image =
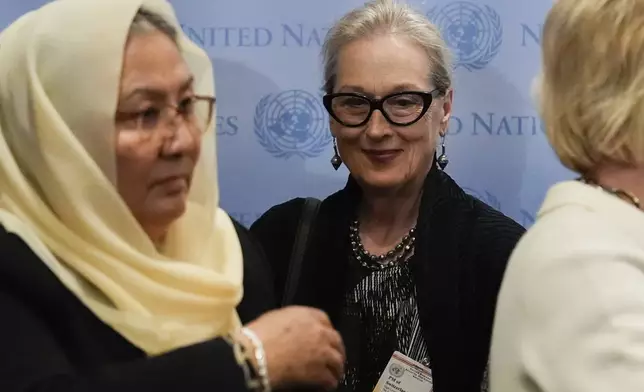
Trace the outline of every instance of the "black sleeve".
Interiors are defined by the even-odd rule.
[[[258,242],[245,227],[233,219],[242,250],[244,263],[243,281],[244,293],[241,303],[237,306],[237,311],[243,323],[245,324],[257,318],[262,314],[277,307],[274,290],[273,281],[273,276],[270,265],[268,263],[264,252]]]
[[[231,346],[221,338],[177,350],[154,358],[142,359],[105,366],[89,373],[80,373],[75,370],[44,323],[21,301],[5,293],[0,291],[0,383],[0,391],[7,392],[196,392],[228,391],[233,392],[247,391],[243,370],[237,363]]]
[[[494,321],[497,299],[508,262],[513,250],[525,232],[525,228],[510,218],[486,205],[479,203],[479,214],[476,225],[476,233],[474,246],[477,251],[474,271],[480,284],[477,288],[475,311],[481,321],[475,324],[481,326],[478,331],[472,331],[472,335],[479,337],[471,344],[481,344],[480,350],[484,353],[483,357],[487,359],[489,355],[490,341]]]
[[[476,264],[485,271],[479,271],[489,277],[483,281],[490,284],[488,291],[491,297],[496,299],[506,267],[512,252],[520,239],[524,234],[526,229],[512,219],[497,211],[484,205],[478,219],[477,226],[476,248],[478,252],[477,258],[482,261]]]
[[[305,198],[296,198],[282,204],[272,207],[253,223],[250,229],[252,235],[259,243],[271,268],[274,281],[274,294],[276,299],[281,302],[287,275],[292,248],[295,241],[296,232]]]

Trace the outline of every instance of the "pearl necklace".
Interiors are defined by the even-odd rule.
[[[374,270],[381,270],[395,265],[407,258],[414,248],[415,238],[415,228],[410,229],[409,233],[391,250],[382,255],[374,255],[369,253],[364,247],[360,238],[359,231],[359,224],[358,220],[354,220],[350,226],[350,232],[349,237],[353,256],[363,267]]]

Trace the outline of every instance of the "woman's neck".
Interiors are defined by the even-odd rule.
[[[602,186],[621,190],[630,193],[636,197],[641,201],[644,201],[644,167],[623,167],[611,165],[605,165],[599,169],[592,175],[590,179]]]
[[[167,228],[150,227],[146,227],[144,230],[154,245],[158,252],[163,248],[167,234]]]
[[[358,215],[358,219],[360,223],[360,233],[364,247],[371,252],[377,254],[385,253],[397,244],[415,225],[418,217],[424,177],[413,182],[389,191],[371,189],[363,186],[363,196]]]

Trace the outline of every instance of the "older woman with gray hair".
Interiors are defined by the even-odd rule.
[[[388,0],[372,1],[346,14],[329,31],[324,46],[324,104],[329,113],[335,151],[331,163],[336,170],[342,163],[351,171],[346,187],[317,204],[314,200],[298,198],[271,208],[251,228],[274,268],[276,289],[285,304],[303,304],[326,310],[346,343],[347,363],[341,391],[372,391],[383,374],[402,378],[414,372],[401,372],[399,367],[387,369],[390,359],[403,367],[416,363],[423,380],[420,389],[441,392],[479,392],[486,389],[485,378],[494,310],[498,291],[509,255],[524,230],[519,224],[466,193],[443,170],[448,163],[445,138],[452,109],[453,88],[448,50],[436,27],[424,16],[405,5]],[[440,156],[436,157],[436,145],[441,142]],[[320,210],[313,221],[315,206]]]
[[[0,33],[0,316],[0,391],[5,392],[147,392],[266,391],[304,385],[333,389],[343,374],[344,352],[341,338],[322,311],[297,306],[270,312],[273,294],[262,252],[246,231],[219,208],[214,123],[215,95],[210,57],[183,35],[170,5],[165,0],[66,0],[52,2],[21,17]]]
[[[542,72],[536,83],[538,103],[546,128],[546,135],[560,162],[579,176],[576,180],[561,181],[549,189],[535,222],[513,252],[499,298],[491,351],[491,386],[493,392],[598,392],[602,391],[641,392],[644,388],[644,197],[644,2],[628,0],[557,0],[549,12],[543,28],[542,53]]]

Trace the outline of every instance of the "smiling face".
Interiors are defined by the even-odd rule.
[[[117,141],[116,146],[118,191],[133,214],[153,241],[158,241],[165,233],[170,224],[184,213],[193,171],[200,154],[201,132],[176,115],[170,121],[156,120],[161,112],[172,106],[179,107],[192,96],[192,75],[177,46],[168,36],[157,30],[133,35],[126,44],[122,73],[120,92],[116,118]]]
[[[364,186],[383,190],[399,188],[424,177],[431,166],[437,140],[446,130],[451,111],[452,97],[451,89],[447,94],[436,96],[426,113],[416,122],[407,126],[399,126],[390,124],[380,111],[374,111],[368,122],[360,127],[347,127],[332,119],[331,130],[337,141],[339,151],[343,161],[353,176]],[[345,92],[355,92],[370,98],[380,98],[396,93],[407,91],[418,91],[431,92],[436,88],[430,82],[430,61],[425,51],[419,46],[400,36],[389,34],[354,41],[342,48],[339,53],[334,93]],[[400,105],[406,104],[400,100]]]

